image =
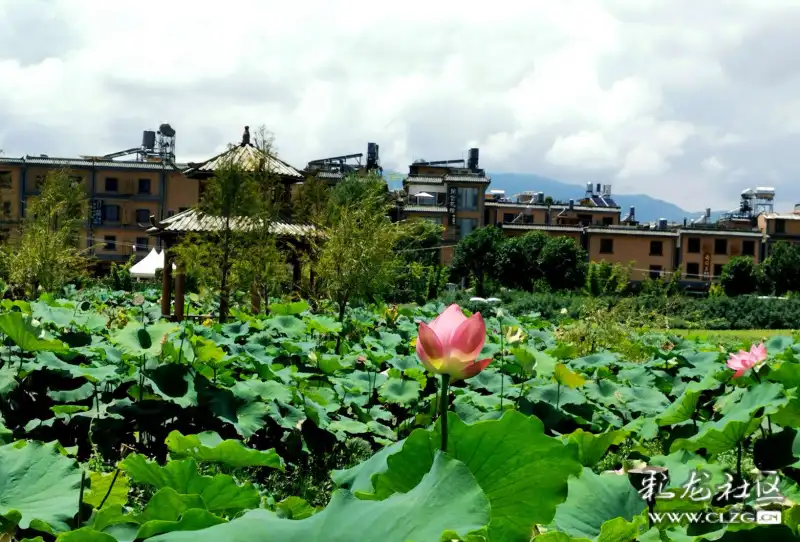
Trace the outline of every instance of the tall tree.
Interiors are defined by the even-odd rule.
[[[349,302],[367,300],[385,288],[391,281],[395,264],[394,248],[398,235],[398,228],[386,216],[390,204],[381,179],[371,174],[363,177],[349,177],[333,190],[325,230],[325,238],[320,246],[317,267],[320,285],[329,298],[338,303],[339,321],[343,323]],[[341,333],[337,339],[337,353],[341,348]],[[356,193],[357,197],[344,197]]]
[[[280,253],[277,249],[273,224],[283,212],[285,191],[274,166],[273,138],[261,127],[254,138],[254,160],[246,161],[237,158],[238,154],[232,151],[225,157],[205,185],[203,197],[197,209],[201,215],[215,217],[218,225],[216,231],[186,236],[175,249],[177,256],[197,278],[199,283],[219,292],[219,321],[226,322],[230,308],[230,295],[233,290],[248,290],[260,281],[266,292],[267,275],[275,269]],[[263,261],[268,256],[269,262]]]
[[[25,217],[21,224],[19,238],[6,247],[10,281],[12,285],[26,289],[29,295],[34,295],[40,288],[46,291],[54,291],[85,273],[87,261],[83,251],[79,247],[79,231],[87,217],[88,203],[85,187],[71,177],[70,172],[62,169],[50,172],[45,177],[39,195],[30,198]]]
[[[505,241],[502,231],[498,228],[492,225],[474,230],[460,241],[456,247],[452,265],[452,271],[457,277],[473,276],[476,281],[476,295],[481,296],[485,294],[485,282],[487,278],[494,278],[496,271],[496,263],[498,254]]]

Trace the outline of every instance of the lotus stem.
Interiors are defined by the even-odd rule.
[[[441,425],[441,451],[446,453],[447,449],[448,429],[447,425],[448,403],[450,376],[449,374],[441,374],[441,381],[440,413]]]

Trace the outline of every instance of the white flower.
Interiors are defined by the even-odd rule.
[[[567,314],[567,312],[568,312],[566,308],[562,308],[560,312],[562,314]]]

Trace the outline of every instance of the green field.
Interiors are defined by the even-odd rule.
[[[689,339],[698,339],[703,341],[714,342],[717,340],[722,340],[729,341],[733,340],[752,341],[757,341],[775,336],[793,336],[796,330],[767,330],[763,329],[745,330],[699,330],[677,329],[664,330],[664,331]]]

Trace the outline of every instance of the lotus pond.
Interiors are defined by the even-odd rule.
[[[797,540],[800,520],[800,398],[800,346],[789,336],[773,336],[765,344],[767,358],[736,379],[726,364],[730,353],[716,345],[658,334],[640,336],[647,359],[632,361],[611,350],[577,358],[575,346],[557,341],[553,326],[534,315],[513,318],[491,309],[483,315],[488,333],[481,358],[494,358],[485,371],[450,386],[446,454],[440,451],[439,379],[425,371],[415,351],[419,322],[432,320],[444,306],[349,310],[342,326],[332,310],[312,313],[304,302],[271,305],[268,317],[236,313],[232,323],[162,321],[154,293],[138,299],[125,295],[76,295],[69,299],[41,298],[36,302],[2,301],[0,327],[0,541],[128,542],[139,541],[437,542],[441,540],[571,542]]]

